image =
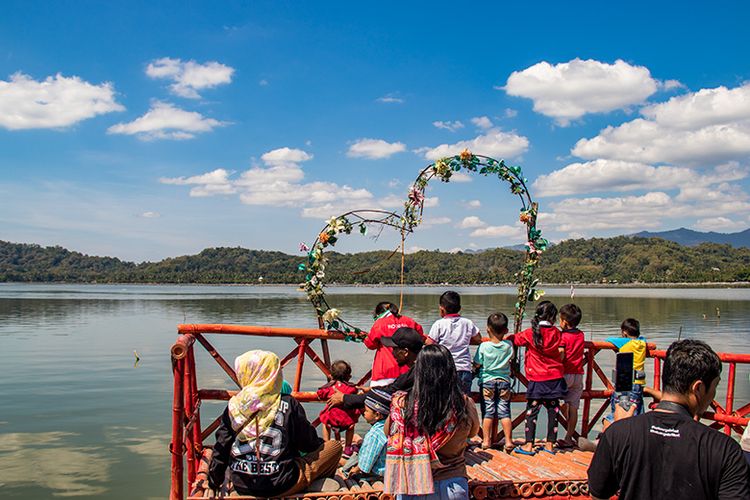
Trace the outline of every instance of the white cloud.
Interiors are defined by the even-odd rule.
[[[224,169],[220,168],[204,174],[188,177],[164,178],[159,178],[160,183],[174,185],[194,185],[190,192],[190,196],[195,197],[204,197],[222,194],[234,194],[236,190],[229,178],[230,172]]]
[[[565,232],[587,230],[627,229],[637,231],[644,229],[660,227],[662,217],[672,208],[672,199],[664,192],[650,192],[640,196],[615,197],[605,198],[598,197],[584,198],[571,198],[551,205],[553,212],[546,212],[540,215],[540,220],[544,220],[546,227],[554,226],[557,231]]]
[[[573,163],[561,169],[539,177],[533,184],[535,195],[542,197],[608,191],[626,191],[640,189],[669,189],[679,186],[686,180],[694,180],[698,177],[692,170],[687,168],[662,166],[656,167],[640,163],[615,160],[598,159],[593,161],[581,163]]]
[[[147,211],[140,214],[140,217],[145,218],[158,218],[161,216],[160,213],[152,211]]]
[[[405,253],[410,254],[428,250],[428,249],[422,247],[416,246],[410,246],[405,248]]]
[[[443,129],[448,130],[452,132],[456,131],[456,130],[464,128],[464,124],[460,121],[456,120],[457,121],[436,121],[432,122],[433,126],[439,129]]]
[[[261,156],[261,160],[267,164],[273,166],[304,162],[312,159],[314,156],[302,150],[283,147],[265,153]]]
[[[458,182],[462,183],[466,182],[470,182],[472,181],[472,177],[467,173],[460,171],[456,172],[453,172],[450,178],[452,182]]]
[[[712,217],[698,220],[692,227],[698,230],[705,231],[716,231],[721,232],[722,230],[733,231],[742,230],[743,225],[728,218],[724,217]]]
[[[429,160],[436,160],[444,157],[458,154],[467,148],[473,153],[497,158],[512,157],[520,155],[528,149],[529,142],[527,138],[516,134],[503,132],[496,128],[489,130],[473,139],[461,141],[453,144],[443,144],[436,147],[418,150]]]
[[[144,140],[163,139],[170,139],[181,140],[194,138],[197,133],[211,132],[214,128],[228,124],[211,118],[207,118],[197,112],[186,111],[164,102],[155,101],[144,115],[131,122],[117,124],[108,128],[107,133],[116,134],[135,135]]]
[[[677,80],[673,79],[667,80],[659,83],[661,89],[666,90],[672,90],[677,89],[686,88],[686,86]]]
[[[400,104],[405,102],[406,101],[402,98],[398,97],[394,94],[387,94],[376,99],[377,102],[389,104]]]
[[[324,218],[343,213],[350,209],[378,206],[377,202],[368,190],[330,182],[318,181],[304,183],[304,172],[300,163],[313,159],[313,155],[302,150],[285,147],[269,151],[261,156],[264,165],[256,165],[235,177],[234,173],[221,168],[207,173],[190,177],[163,178],[159,181],[164,184],[192,186],[190,196],[201,197],[220,195],[238,195],[241,202],[248,205],[284,207],[300,207],[303,217]]]
[[[465,251],[464,250],[464,249],[460,247],[455,247],[449,250],[448,249],[448,253],[454,254]]]
[[[525,239],[525,233],[524,228],[517,226],[501,225],[503,226],[488,226],[476,229],[469,234],[472,237],[507,238],[513,240],[518,240]]]
[[[481,206],[481,201],[479,200],[471,200],[466,203],[467,208],[480,208]]]
[[[388,187],[392,189],[398,187],[401,183],[401,181],[395,178],[388,181]]]
[[[482,227],[488,225],[477,216],[466,216],[458,226],[463,229],[472,228]]]
[[[742,86],[731,89],[722,86],[711,89],[702,89],[694,93],[673,97],[666,102],[645,107],[640,111],[643,116],[658,123],[662,126],[675,129],[693,130],[712,125],[725,124],[750,119],[750,82]]]
[[[173,82],[170,86],[171,92],[182,97],[195,99],[200,98],[199,90],[207,89],[230,83],[235,69],[215,61],[200,64],[193,60],[187,61],[165,57],[149,63],[146,69],[146,74],[152,78],[168,79]]]
[[[429,197],[426,197],[422,205],[426,208],[433,208],[439,206],[439,197],[433,196]]]
[[[507,118],[513,118],[517,116],[518,112],[517,110],[510,108],[506,108],[504,111],[504,116]]]
[[[658,89],[658,82],[652,78],[648,69],[642,66],[634,66],[620,60],[610,64],[590,59],[585,61],[577,58],[567,62],[554,65],[543,61],[521,71],[513,72],[508,79],[504,89],[509,95],[529,98],[533,100],[535,111],[555,119],[560,126],[568,125],[570,121],[591,113],[602,113],[629,107],[643,102]]]
[[[426,217],[422,222],[419,227],[423,228],[427,228],[437,226],[444,226],[451,223],[452,219],[448,217],[440,217],[430,218]]]
[[[717,162],[743,158],[750,154],[750,123],[742,123],[713,125],[695,130],[677,130],[664,127],[656,122],[642,119],[637,119],[616,127],[607,127],[597,136],[591,139],[580,139],[571,152],[575,155],[584,158],[601,158],[640,161],[646,163],[682,163],[688,165],[699,165],[705,162]]]
[[[60,74],[48,77],[42,81],[36,81],[29,76],[19,72],[12,75],[8,81],[0,80],[0,127],[12,130],[67,127],[98,115],[118,111],[124,111],[124,107],[115,101],[115,92],[111,83],[104,83],[97,85],[86,82],[77,76],[65,77]]]
[[[478,116],[480,117],[475,117],[471,119],[472,124],[478,128],[484,130],[488,130],[492,128],[493,124],[489,117],[485,116]]]
[[[400,142],[389,143],[381,139],[374,139],[364,138],[356,141],[350,146],[347,152],[347,156],[355,158],[380,159],[388,158],[394,154],[405,151],[407,146]]]
[[[268,80],[264,79],[262,79],[258,82],[259,86],[268,86],[269,84]]]
[[[681,163],[686,166],[711,165],[730,160],[744,160],[750,153],[750,83],[733,89],[722,87],[701,90],[697,92],[671,98],[666,102],[643,108],[641,112],[645,118],[639,118],[615,127],[610,126],[601,131],[595,138],[579,140],[571,152],[575,155],[587,159],[599,158],[616,159],[649,163]]]

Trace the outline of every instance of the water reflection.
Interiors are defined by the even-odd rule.
[[[44,489],[49,490],[56,496],[87,496],[102,495],[107,491],[113,459],[106,454],[104,447],[81,447],[75,445],[76,434],[63,432],[44,432],[42,433],[22,433],[0,434],[0,489],[4,496],[13,494],[12,489],[22,486],[33,486],[33,490],[29,492],[29,497],[38,498],[44,495]]]

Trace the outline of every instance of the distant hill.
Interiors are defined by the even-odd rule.
[[[645,231],[631,235],[636,237],[651,238],[660,238],[675,242],[687,246],[695,246],[706,242],[731,245],[735,247],[750,247],[750,228],[740,232],[732,233],[704,232],[695,231],[685,228],[678,228],[680,229],[660,232],[649,232]]]
[[[304,280],[304,271],[298,271],[298,265],[306,260],[304,255],[290,255],[280,252],[231,247],[209,248],[197,254],[137,264],[109,257],[89,256],[62,248],[0,241],[0,282],[165,283],[298,283]],[[544,254],[537,275],[542,282],[553,283],[688,283],[750,281],[750,249],[706,242],[692,247],[661,239],[619,236],[621,237],[567,240],[553,246]],[[458,252],[422,251],[406,255],[404,268],[406,284],[486,284],[514,282],[514,275],[522,265],[524,252],[505,248],[490,248],[477,253]],[[328,283],[351,284],[399,283],[400,279],[400,259],[387,250],[347,254],[328,251],[329,262],[326,270]]]

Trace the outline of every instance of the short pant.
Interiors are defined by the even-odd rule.
[[[482,414],[483,418],[494,419],[510,418],[510,404],[511,390],[510,383],[502,379],[495,379],[489,381],[480,383],[480,388],[482,396],[481,403]]]
[[[471,395],[471,388],[473,380],[473,375],[471,371],[458,370],[457,373],[461,390],[467,395]]]
[[[565,374],[564,376],[567,386],[567,392],[563,400],[567,404],[572,408],[578,409],[580,405],[580,401],[583,390],[583,374]]]

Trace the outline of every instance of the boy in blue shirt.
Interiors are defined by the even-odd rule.
[[[621,337],[610,337],[605,340],[611,343],[618,349],[618,352],[633,352],[633,358],[634,381],[632,391],[618,392],[613,393],[611,400],[611,404],[612,414],[605,418],[611,423],[613,421],[615,405],[620,401],[627,402],[631,405],[636,405],[635,415],[643,414],[643,390],[646,381],[645,368],[645,361],[647,354],[647,341],[640,333],[640,325],[639,321],[633,318],[626,318],[621,325]],[[624,406],[625,411],[629,408]]]
[[[350,477],[357,480],[366,479],[382,480],[385,469],[387,438],[384,432],[385,421],[390,411],[390,405],[391,395],[381,389],[373,388],[367,392],[364,404],[364,419],[373,426],[364,437],[358,452],[349,459],[343,468],[345,477]]]
[[[510,414],[511,371],[510,367],[514,349],[511,342],[503,339],[508,332],[508,317],[502,313],[496,313],[489,316],[487,322],[487,330],[490,340],[481,344],[477,350],[473,360],[475,369],[478,369],[478,376],[482,397],[481,401],[483,438],[482,449],[490,448],[496,440],[499,420],[502,426],[505,438],[505,450],[513,450],[512,433],[512,425]]]

